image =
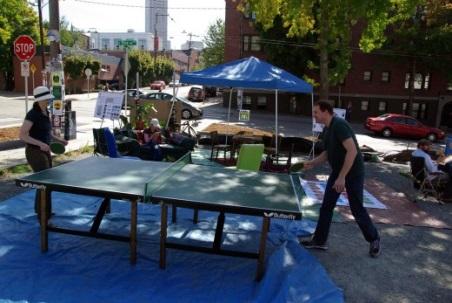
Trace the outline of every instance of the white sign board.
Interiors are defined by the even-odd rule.
[[[345,119],[346,113],[346,109],[339,108],[335,108],[333,109],[334,115],[334,116],[344,119]]]
[[[119,119],[124,98],[124,94],[121,92],[100,92],[97,99],[96,103],[94,116],[98,118],[115,120]]]
[[[21,64],[21,76],[24,77],[29,77],[30,73],[30,66],[28,61],[22,61]]]
[[[346,111],[345,109],[339,108],[334,108],[333,111],[334,116],[344,119],[345,119]],[[314,122],[316,121],[314,119],[312,131],[318,133],[319,133],[323,132],[324,124]]]

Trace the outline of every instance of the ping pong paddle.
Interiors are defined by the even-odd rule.
[[[303,162],[299,162],[297,163],[296,163],[290,166],[289,171],[290,173],[294,173],[299,172],[302,170],[303,170],[304,164]]]
[[[52,142],[49,146],[52,153],[57,154],[63,154],[65,151],[65,147],[62,143],[58,142]]]

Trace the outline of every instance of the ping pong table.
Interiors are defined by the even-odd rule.
[[[48,232],[55,232],[129,242],[130,248],[130,263],[135,264],[137,251],[137,202],[156,203],[161,205],[160,248],[160,268],[166,268],[166,252],[168,248],[258,259],[256,279],[260,280],[264,271],[265,246],[271,218],[295,220],[301,219],[300,195],[302,191],[301,186],[294,180],[299,176],[242,171],[220,167],[197,165],[191,164],[190,153],[173,163],[110,158],[94,157],[72,162],[17,179],[16,184],[22,187],[41,189],[40,221],[41,251],[48,251]],[[73,230],[52,225],[47,216],[47,204],[52,202],[46,199],[48,191],[55,191],[102,197],[103,201],[99,208],[89,231]],[[168,220],[168,206],[173,206],[173,221],[176,207],[180,207],[198,210],[215,211],[219,213],[212,247],[200,246],[169,242],[167,236]],[[222,241],[225,213],[244,214],[263,218],[258,252],[247,252],[222,249]],[[98,231],[101,221],[108,210],[111,199],[131,201],[130,233],[129,237],[102,233]]]

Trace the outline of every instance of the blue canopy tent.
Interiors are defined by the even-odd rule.
[[[254,57],[250,57],[207,68],[199,71],[184,73],[181,75],[180,82],[200,85],[222,87],[230,87],[228,118],[228,123],[230,118],[231,101],[233,88],[242,89],[253,89],[270,90],[275,91],[275,118],[276,148],[278,145],[278,91],[295,92],[311,94],[311,100],[313,103],[313,89],[311,85],[288,72],[259,59]]]

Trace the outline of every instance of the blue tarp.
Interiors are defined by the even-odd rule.
[[[304,93],[312,93],[313,89],[311,85],[290,73],[283,70],[257,58],[251,57],[242,59],[211,67],[198,71],[185,73],[181,74],[180,83],[187,83],[209,86],[243,88],[254,89],[275,90]]]
[[[49,249],[47,253],[40,253],[39,225],[33,210],[34,191],[29,191],[0,203],[0,302],[155,302],[344,302],[342,290],[335,286],[324,269],[317,260],[298,244],[295,235],[300,233],[310,224],[273,219],[267,243],[266,272],[260,283],[254,282],[257,260],[213,255],[168,249],[166,270],[159,269],[159,238],[160,206],[139,203],[138,211],[138,256],[136,265],[129,264],[129,245],[125,243],[63,234],[49,233]],[[53,223],[70,228],[87,229],[101,202],[100,198],[53,193]],[[177,224],[170,224],[168,234],[172,241],[187,241],[209,245],[215,233],[217,213],[200,211],[200,223],[192,224],[192,211],[179,208]],[[248,216],[226,215],[224,242],[225,247],[250,251],[257,250],[261,219]],[[100,229],[104,232],[128,235],[130,220],[130,206],[128,202],[112,200],[112,212],[104,217]]]

